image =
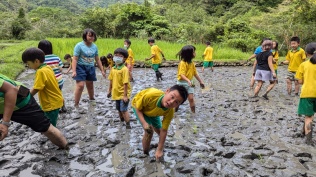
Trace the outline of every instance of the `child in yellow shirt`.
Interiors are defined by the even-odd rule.
[[[295,75],[298,68],[300,64],[304,61],[305,61],[306,57],[305,51],[301,48],[299,46],[300,42],[300,38],[295,36],[296,37],[292,37],[290,41],[291,49],[292,50],[289,50],[286,56],[286,61],[282,62],[284,64],[288,64],[287,84],[287,91],[289,95],[291,95],[292,89],[292,83],[294,80],[295,86],[295,95],[298,95],[300,86],[298,82],[295,78]]]
[[[313,129],[313,125],[312,125],[314,113],[316,112],[316,77],[315,79],[316,71],[316,43],[315,42],[307,44],[305,50],[308,58],[311,57],[310,60],[306,61],[301,64],[300,65],[297,71],[295,76],[299,83],[302,84],[302,87],[298,109],[298,114],[301,115],[305,115],[305,119],[302,134],[307,137],[306,138],[306,143],[309,145],[313,145],[312,137]]]
[[[129,69],[130,79],[131,82],[134,82],[133,75],[132,77],[132,72],[134,65],[135,61],[134,60],[134,54],[131,48],[130,49],[131,41],[128,39],[127,38],[124,42],[124,47],[128,52],[128,58],[127,58],[125,63],[126,63],[127,68]]]
[[[50,120],[51,124],[56,127],[58,116],[59,110],[63,105],[63,99],[61,91],[59,88],[54,72],[51,67],[44,63],[45,59],[45,55],[43,51],[37,48],[29,48],[23,52],[22,57],[23,62],[27,64],[32,69],[36,70],[33,88],[30,92],[33,97],[37,92],[39,98],[40,104],[45,114]]]
[[[151,47],[151,55],[150,57],[145,59],[145,61],[150,60],[151,58],[152,62],[152,67],[155,72],[157,81],[162,80],[163,80],[162,78],[163,72],[162,74],[159,70],[159,68],[161,64],[163,59],[164,60],[166,60],[164,55],[161,49],[155,44],[155,40],[151,38],[149,40],[148,38],[148,43]],[[162,60],[161,60],[161,56],[163,56],[162,57]],[[162,55],[160,56],[160,54]]]
[[[165,92],[162,91],[155,88],[151,88],[145,89],[141,91],[135,95],[132,101],[132,108],[136,117],[142,125],[144,129],[144,133],[142,141],[143,149],[144,154],[149,154],[150,147],[150,143],[153,135],[153,129],[159,136],[159,140],[157,149],[155,154],[156,160],[159,160],[163,155],[164,144],[166,139],[167,133],[168,128],[171,122],[174,115],[174,108],[185,102],[188,96],[187,90],[182,86],[178,85],[174,85]],[[161,123],[160,116],[163,116],[163,119]]]
[[[128,52],[124,49],[123,48],[119,48],[114,51],[114,55],[113,60],[115,62],[115,66],[112,67],[108,78],[110,80],[110,84],[108,92],[108,97],[112,96],[112,100],[116,100],[116,108],[118,111],[121,121],[125,120],[126,124],[126,129],[131,129],[130,122],[130,117],[128,111],[128,106],[131,89],[129,77],[129,73],[128,69],[124,64],[128,56]]]
[[[277,68],[278,70],[278,63],[279,55],[278,46],[278,42],[276,41],[272,41],[272,49],[273,63],[272,61],[273,65],[276,75],[278,75]],[[278,80],[276,76],[276,80],[275,84],[278,83]]]
[[[204,60],[202,70],[203,73],[204,71],[204,69],[208,67],[211,67],[212,72],[214,71],[213,66],[214,65],[212,59],[213,61],[213,48],[209,45],[211,45],[210,41],[208,41],[206,42],[206,46],[203,56]]]
[[[189,102],[190,106],[192,112],[195,113],[195,104],[193,95],[194,93],[194,89],[195,85],[193,83],[193,77],[195,77],[199,82],[202,89],[205,87],[203,82],[199,76],[196,69],[195,64],[192,60],[195,56],[195,47],[191,45],[188,45],[183,47],[179,53],[177,54],[181,60],[178,66],[177,80],[177,84],[179,85],[183,85],[187,90],[189,94],[188,97]],[[177,111],[179,107],[177,107],[176,110]]]

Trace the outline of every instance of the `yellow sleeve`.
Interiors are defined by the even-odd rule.
[[[123,82],[124,84],[129,83],[129,72],[127,68],[125,66],[123,74]]]
[[[274,57],[274,59],[277,61],[279,57],[279,52],[277,50]]]
[[[299,80],[303,80],[304,69],[303,64],[304,63],[300,64],[300,65],[296,73],[295,78]]]
[[[151,48],[151,52],[152,56],[154,54],[156,54],[155,46],[152,46]]]
[[[173,118],[174,114],[174,109],[172,108],[173,109],[169,109],[168,112],[166,112],[163,118],[162,123],[162,129],[167,130],[168,130],[168,128]]]
[[[207,47],[204,51],[203,55],[206,56],[207,52]]]
[[[39,90],[43,90],[45,86],[46,80],[47,82],[47,78],[43,71],[43,70],[40,69],[36,71],[36,73],[34,83],[33,89]]]

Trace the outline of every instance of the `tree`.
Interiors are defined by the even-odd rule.
[[[16,39],[23,39],[25,38],[25,34],[28,29],[30,29],[30,25],[26,19],[25,17],[25,13],[23,8],[20,8],[19,11],[18,17],[12,22],[11,26],[11,30],[12,36]]]

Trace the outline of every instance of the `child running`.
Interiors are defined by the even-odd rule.
[[[206,44],[206,48],[203,55],[204,60],[202,69],[202,73],[203,73],[205,68],[210,67],[211,67],[212,72],[214,71],[213,66],[214,65],[212,60],[213,58],[213,47],[212,49],[210,41],[207,41]]]
[[[295,76],[299,83],[302,84],[302,87],[298,109],[298,114],[301,115],[305,115],[305,119],[302,134],[307,137],[306,138],[306,142],[309,146],[314,144],[312,140],[313,126],[312,124],[313,120],[314,113],[316,112],[316,86],[315,88],[316,82],[316,43],[314,42],[307,44],[305,50],[308,58],[311,57],[310,60],[303,62],[299,67],[297,71]]]
[[[144,129],[144,134],[142,139],[143,153],[149,155],[150,148],[150,144],[153,134],[153,130],[158,134],[159,138],[158,146],[155,155],[157,161],[163,156],[164,144],[166,139],[168,128],[173,118],[174,114],[174,108],[185,102],[188,96],[187,90],[183,86],[175,85],[168,89],[164,92],[155,88],[151,88],[145,89],[136,94],[132,101],[132,108],[136,117],[141,124]],[[161,121],[160,116],[164,116],[162,122]]]
[[[255,74],[255,78],[253,78],[257,81],[257,85],[255,88],[253,97],[257,97],[259,92],[260,91],[264,81],[270,81],[270,85],[268,86],[267,90],[262,97],[268,100],[268,98],[267,94],[271,91],[275,84],[274,84],[276,76],[276,74],[273,65],[273,58],[271,50],[272,48],[272,41],[270,40],[265,40],[262,44],[262,52],[256,55],[256,59],[253,66],[253,73]]]
[[[195,85],[193,83],[193,77],[195,77],[199,82],[202,89],[205,87],[203,82],[199,76],[196,69],[195,64],[192,60],[195,56],[195,52],[196,48],[195,47],[191,45],[186,45],[188,46],[184,46],[178,54],[180,60],[181,60],[178,66],[177,80],[177,84],[180,85],[184,86],[187,90],[189,95],[188,96],[191,112],[195,113],[195,106],[193,94],[194,94],[194,89]],[[176,107],[177,112],[179,107]]]
[[[148,38],[148,43],[151,47],[151,55],[150,57],[145,59],[145,61],[152,59],[152,67],[155,72],[157,81],[162,80],[163,80],[162,77],[163,73],[162,73],[158,70],[160,65],[162,61],[160,55],[160,53],[164,61],[165,60],[166,60],[162,51],[155,43],[155,40],[151,38],[149,40]]]
[[[133,82],[134,82],[134,80],[132,74],[133,67],[135,63],[134,58],[134,54],[131,48],[130,49],[131,41],[128,39],[127,38],[124,42],[124,47],[128,52],[128,58],[127,58],[125,63],[127,67],[129,70],[130,81]]]
[[[304,60],[305,62],[306,56],[305,51],[301,48],[299,46],[300,42],[300,38],[295,36],[296,37],[292,37],[290,41],[291,50],[289,50],[286,56],[286,61],[283,61],[282,64],[288,64],[288,70],[287,81],[287,89],[288,95],[291,95],[292,89],[292,83],[294,80],[295,88],[295,95],[299,96],[299,90],[300,86],[298,82],[294,77],[299,66]]]
[[[50,41],[46,40],[41,40],[38,45],[38,48],[42,50],[45,54],[45,59],[44,63],[45,63],[53,69],[53,70],[59,86],[59,88],[62,92],[64,81],[62,77],[62,70],[63,64],[61,60],[58,56],[53,54],[53,49],[52,44]],[[65,102],[63,102],[63,107],[59,110],[64,113],[68,111],[67,110],[65,106]]]
[[[126,129],[131,129],[130,122],[130,118],[128,110],[129,96],[130,98],[131,89],[129,77],[129,73],[128,69],[124,64],[128,56],[128,52],[124,49],[123,48],[119,48],[114,51],[114,55],[113,59],[116,65],[112,67],[108,78],[110,82],[108,93],[108,97],[112,96],[112,100],[116,100],[116,108],[118,111],[121,122],[125,120],[126,124]]]
[[[23,52],[22,57],[23,62],[27,64],[32,69],[36,70],[33,89],[32,88],[30,92],[33,97],[37,92],[40,101],[40,105],[45,114],[50,120],[51,124],[56,127],[58,116],[59,110],[63,105],[63,99],[61,91],[59,88],[57,80],[56,80],[54,72],[51,67],[44,63],[45,59],[45,53],[41,50],[37,48],[29,48]]]

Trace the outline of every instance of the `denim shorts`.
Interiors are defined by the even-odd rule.
[[[128,101],[126,104],[123,100],[116,100],[116,109],[121,112],[124,112],[128,110],[128,103],[129,105]]]
[[[74,80],[79,81],[97,81],[95,70],[95,67],[94,66],[86,65],[77,65],[76,70],[77,75],[73,78]]]

